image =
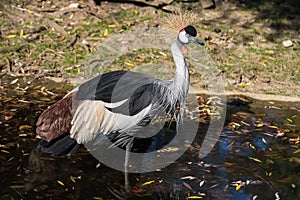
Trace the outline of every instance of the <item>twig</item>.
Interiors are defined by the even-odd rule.
[[[83,11],[79,8],[64,8],[66,9],[62,9],[55,12],[51,13],[51,15],[56,17],[60,17],[65,14],[71,12]]]
[[[58,10],[54,8],[48,8],[50,7],[44,8],[40,8],[30,5],[28,5],[27,8],[33,11],[40,12],[54,12]]]
[[[12,65],[10,59],[7,57],[5,57],[7,64],[7,68],[9,75],[12,71]]]
[[[73,47],[77,41],[79,37],[78,33],[77,35],[76,33],[72,38],[69,44],[65,46],[67,47],[65,48]]]
[[[56,22],[49,19],[45,17],[43,17],[43,20],[49,24],[49,26],[53,28],[58,32],[64,36],[68,36],[68,33],[64,30],[65,29],[56,23]]]
[[[52,49],[46,48],[48,49],[46,49],[42,52],[39,54],[39,58],[41,59],[42,55],[47,52],[47,51],[52,53],[62,58],[64,58],[64,56],[59,54],[55,51]]]

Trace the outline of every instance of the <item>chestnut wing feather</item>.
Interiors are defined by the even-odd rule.
[[[37,128],[36,129],[36,133],[44,140],[49,142],[50,141],[56,138],[65,133],[69,132],[71,128],[71,123],[73,116],[73,110],[72,106],[73,106],[72,100],[74,95],[75,94],[71,93],[66,96],[52,105],[41,114],[36,124]]]

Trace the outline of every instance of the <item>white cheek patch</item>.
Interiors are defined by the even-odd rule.
[[[186,33],[187,32],[183,31],[179,33],[179,37],[178,35],[180,41],[185,44],[188,43],[189,39],[186,37]]]

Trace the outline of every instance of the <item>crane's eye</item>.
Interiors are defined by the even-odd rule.
[[[182,43],[186,44],[190,41],[189,40],[185,31],[180,31],[179,34],[178,39],[179,37],[179,39]]]

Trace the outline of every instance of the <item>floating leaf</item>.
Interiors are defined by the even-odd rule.
[[[263,143],[267,144],[266,140],[263,138],[262,139]]]
[[[62,181],[58,180],[57,179],[57,183],[63,186],[64,186],[64,183]]]
[[[255,150],[256,149],[255,146],[254,146],[250,143],[249,142],[249,147]]]
[[[190,180],[194,180],[198,178],[197,177],[191,176],[187,176],[179,178],[182,180],[186,180],[186,179]]]
[[[19,130],[29,129],[33,127],[29,125],[21,125],[19,128]]]
[[[142,184],[143,186],[146,185],[153,184],[151,183],[155,182],[155,180],[151,180],[151,181],[146,182]]]
[[[295,154],[300,153],[300,149],[298,149],[294,151],[293,154]]]
[[[241,97],[238,99],[246,103],[249,103],[250,101],[248,99]]]
[[[13,118],[13,116],[4,116],[5,121],[7,121]]]
[[[202,199],[204,197],[200,196],[192,195],[194,196],[189,196],[186,198],[191,199]]]
[[[263,162],[257,158],[249,157],[248,158],[253,160],[257,162]]]
[[[204,178],[201,182],[200,180],[199,187],[202,187],[204,185],[205,181]]]
[[[255,126],[257,127],[261,127],[265,125],[261,123],[260,123]]]
[[[243,121],[240,122],[245,125],[250,127],[250,124]]]
[[[106,28],[103,34],[104,37],[108,36],[109,33],[107,28]]]
[[[287,118],[287,122],[288,121],[291,123],[293,123],[293,120],[289,118]]]
[[[10,153],[10,152],[2,149],[1,152],[8,154]]]
[[[10,35],[8,35],[4,38],[11,39],[16,37],[16,35],[14,34]]]
[[[280,200],[279,192],[276,192],[275,195],[275,200]]]
[[[70,177],[71,181],[74,183],[76,183],[75,177],[71,176]]]
[[[271,125],[273,126],[267,126],[270,128],[277,129],[279,127],[275,126]]]
[[[104,200],[100,197],[93,197],[93,199],[98,200]]]
[[[236,192],[237,191],[244,185],[240,184],[237,184],[235,190],[236,188]]]
[[[266,176],[270,176],[268,177],[272,176],[272,172],[267,172],[266,170]]]
[[[192,188],[188,183],[184,182],[183,181],[183,185],[187,188],[192,191],[193,189]]]

